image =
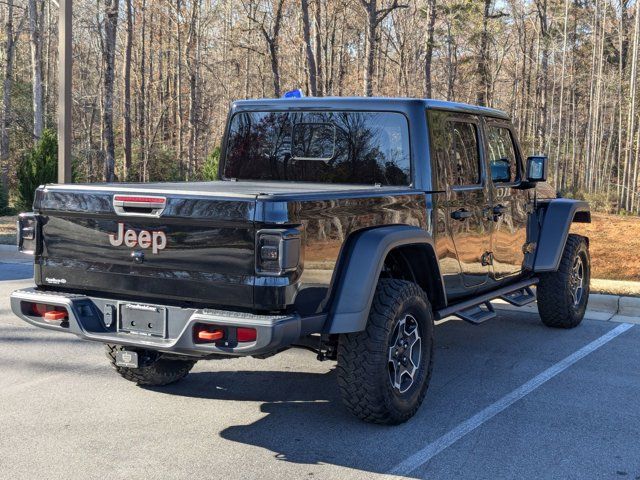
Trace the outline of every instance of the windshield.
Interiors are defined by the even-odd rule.
[[[410,158],[407,120],[402,114],[387,112],[245,112],[234,114],[229,128],[223,177],[244,180],[271,180],[316,182],[350,184],[408,185],[410,181]]]

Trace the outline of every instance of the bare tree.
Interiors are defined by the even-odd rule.
[[[564,11],[563,39],[562,48],[562,54],[560,80],[561,84],[560,90],[558,130],[557,131],[556,143],[557,147],[554,159],[556,166],[554,174],[555,185],[560,185],[560,149],[561,145],[564,98],[566,66],[567,34],[569,15],[569,0],[565,0]]]
[[[427,18],[427,22],[426,49],[424,65],[425,83],[424,94],[426,98],[432,98],[432,65],[434,34],[436,15],[436,0],[427,0],[427,7],[422,9],[421,11]]]
[[[387,7],[378,9],[378,0],[360,0],[365,11],[366,17],[366,46],[364,76],[364,96],[373,96],[373,82],[375,58],[377,43],[377,29],[381,22],[393,11],[399,8],[407,8],[407,5],[402,5],[396,0]]]
[[[114,82],[115,60],[116,37],[119,8],[119,0],[104,0],[104,11],[102,45],[102,54],[104,71],[103,76],[103,121],[104,163],[104,173],[105,181],[110,182],[115,181],[115,146],[113,121],[114,113]]]
[[[311,39],[310,21],[308,0],[301,0],[301,6],[303,22],[303,33],[306,49],[307,62],[309,74],[309,87],[312,96],[317,96],[318,92],[317,83],[317,73],[316,62]]]
[[[325,90],[324,85],[324,81],[325,75],[322,67],[323,63],[323,46],[322,23],[322,6],[323,0],[316,0],[315,17],[315,32],[316,62],[317,84],[317,95],[322,96]],[[326,42],[323,43],[326,47]]]
[[[123,116],[124,157],[123,170],[123,177],[126,181],[130,176],[132,160],[132,134],[131,111],[131,67],[133,39],[133,15],[132,0],[125,0],[126,14],[126,35],[125,56],[123,64]]]
[[[273,88],[275,97],[280,97],[281,93],[280,78],[280,67],[279,48],[280,34],[282,23],[284,0],[274,0],[270,4],[268,9],[261,12],[252,10],[249,3],[243,3],[248,16],[258,27],[267,45],[269,53],[273,78]]]
[[[492,82],[490,68],[489,69],[490,58],[489,49],[490,45],[489,22],[490,19],[495,19],[507,16],[504,12],[500,11],[492,13],[493,0],[484,0],[482,20],[482,28],[480,38],[480,52],[477,67],[478,84],[476,96],[476,104],[483,106],[487,106],[491,105],[491,90]]]
[[[625,208],[629,211],[634,207],[634,203],[637,186],[637,170],[640,159],[634,158],[633,147],[633,139],[637,121],[636,103],[637,97],[638,68],[640,45],[640,10],[636,4],[635,22],[633,38],[633,43],[630,78],[631,80],[630,87],[630,100],[628,105],[627,138],[626,152],[627,192],[625,199]],[[632,175],[632,164],[634,164],[635,174]]]
[[[549,91],[548,84],[549,73],[548,72],[549,68],[550,32],[550,25],[548,11],[548,0],[536,0],[536,6],[539,20],[540,30],[540,34],[542,45],[541,54],[540,77],[539,87],[540,93],[540,115],[538,141],[539,149],[543,148],[547,135],[548,111],[548,100],[547,96]]]
[[[7,0],[6,9],[4,52],[3,102],[1,132],[0,133],[0,153],[1,185],[4,192],[8,192],[9,151],[10,147],[9,130],[12,120],[12,93],[15,57],[18,38],[27,15],[22,15],[18,28],[14,29],[14,4],[13,0]]]
[[[201,2],[192,2],[191,6],[192,10],[187,46],[188,51],[187,58],[187,66],[189,70],[189,86],[190,90],[189,103],[189,141],[188,160],[186,178],[188,180],[192,177],[194,168],[198,136],[197,127],[197,123],[199,107],[199,98],[198,87],[199,69],[201,61],[200,56],[200,16]]]
[[[34,120],[33,123],[33,133],[34,141],[38,141],[41,138],[44,127],[44,109],[42,63],[42,42],[44,23],[44,0],[28,0],[29,31],[30,35],[31,58],[32,80],[32,100]]]

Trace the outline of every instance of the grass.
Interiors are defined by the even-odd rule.
[[[0,216],[0,244],[5,244],[16,245],[16,226],[17,216]]]
[[[600,279],[617,280],[640,282],[640,257],[638,253],[640,249],[640,217],[623,216],[592,213],[592,224],[574,224],[571,231],[589,237],[590,241],[590,250],[592,266],[592,278]]]

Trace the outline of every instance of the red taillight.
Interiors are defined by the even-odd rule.
[[[257,337],[257,333],[256,329],[250,328],[239,327],[237,330],[237,342],[251,342],[256,341]]]
[[[34,316],[41,317],[46,321],[55,322],[59,322],[63,321],[68,320],[68,314],[67,310],[63,307],[51,305],[43,304],[37,304],[33,303],[35,304],[31,304],[31,311]]]
[[[194,335],[196,343],[203,343],[216,342],[224,339],[225,333],[223,329],[219,327],[210,325],[203,325],[201,324],[194,327]]]
[[[48,310],[47,305],[41,304],[32,304],[32,311],[35,316],[43,317]]]
[[[198,333],[198,337],[200,340],[207,341],[215,341],[220,340],[224,338],[224,332],[221,330],[216,330],[214,331],[199,331]]]
[[[68,316],[66,311],[47,311],[43,316],[43,318],[47,321],[61,321],[65,320],[69,317]]]

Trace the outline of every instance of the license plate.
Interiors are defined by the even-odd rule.
[[[121,350],[116,352],[116,365],[121,367],[134,368],[138,368],[139,365],[138,360],[138,354],[135,352]]]
[[[166,336],[167,311],[165,307],[141,304],[120,304],[120,314],[119,331],[127,333],[149,336],[162,337]]]

